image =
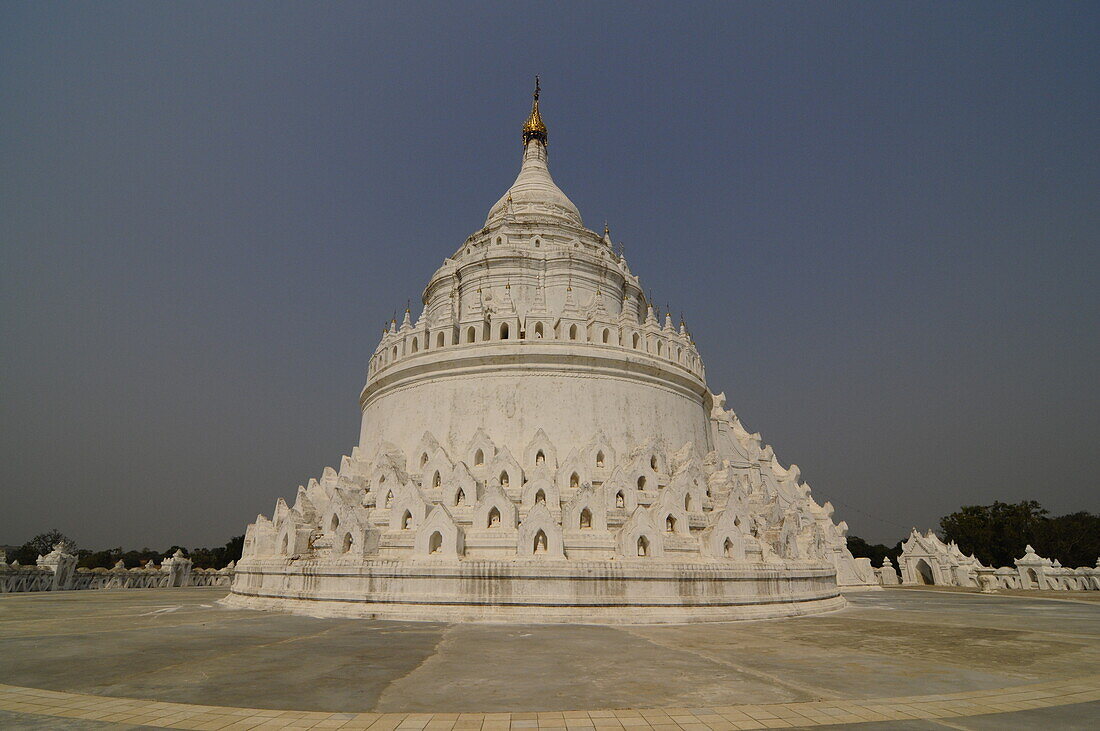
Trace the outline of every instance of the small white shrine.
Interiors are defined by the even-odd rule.
[[[1100,557],[1095,567],[1084,566],[1073,569],[1063,566],[1056,560],[1040,557],[1030,544],[1025,547],[1023,556],[1014,560],[1014,566],[995,568],[983,565],[974,555],[965,555],[954,541],[945,543],[931,529],[922,535],[914,528],[902,546],[902,553],[899,558],[902,585],[940,585],[978,588],[984,591],[994,591],[1002,589],[1037,590],[1072,590],[1091,591],[1100,590]],[[897,583],[896,575],[884,577],[886,568],[893,575],[893,568],[886,564],[879,570],[882,583]]]

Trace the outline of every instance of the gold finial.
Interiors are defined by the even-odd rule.
[[[532,140],[536,139],[542,142],[544,146],[548,144],[547,133],[547,129],[541,117],[539,109],[539,102],[540,86],[539,77],[536,76],[535,90],[533,96],[533,103],[532,110],[522,129],[522,135],[524,147]]]
[[[608,237],[610,233],[609,224],[608,226],[608,221],[605,219],[604,233],[605,237]]]

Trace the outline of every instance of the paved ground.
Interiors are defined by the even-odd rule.
[[[165,703],[106,701],[101,696],[220,707],[206,723],[212,728],[235,707],[316,712],[298,716],[298,723],[354,728],[369,718],[372,730],[431,728],[464,729],[491,725],[581,727],[644,725],[717,729],[879,720],[884,728],[1099,727],[1100,719],[1100,604],[1072,600],[894,589],[850,595],[851,608],[824,616],[737,623],[638,627],[455,625],[310,618],[221,608],[216,603],[225,589],[174,589],[25,594],[0,596],[0,682],[17,688],[0,688],[0,728],[107,728],[102,720],[152,723],[172,717]],[[665,709],[632,716],[596,716],[597,709]],[[44,715],[55,706],[86,711],[78,719]],[[88,695],[90,699],[60,693],[33,700],[21,687]],[[584,710],[585,726],[556,712]],[[411,712],[435,712],[443,716],[404,716]]]

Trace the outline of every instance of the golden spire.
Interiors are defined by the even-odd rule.
[[[541,117],[539,110],[539,98],[540,90],[539,77],[536,76],[535,90],[533,96],[533,103],[532,110],[522,129],[522,135],[524,147],[532,140],[536,139],[542,142],[544,146],[547,145],[547,129]]]

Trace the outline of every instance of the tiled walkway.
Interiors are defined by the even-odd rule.
[[[0,710],[36,716],[87,720],[128,725],[201,730],[304,729],[370,729],[374,731],[504,731],[510,729],[626,729],[641,728],[725,731],[731,729],[783,728],[976,716],[1100,701],[1100,674],[1075,679],[960,693],[890,698],[694,708],[630,709],[525,713],[452,714],[444,713],[335,713],[270,710],[194,705],[109,697],[0,685]]]

